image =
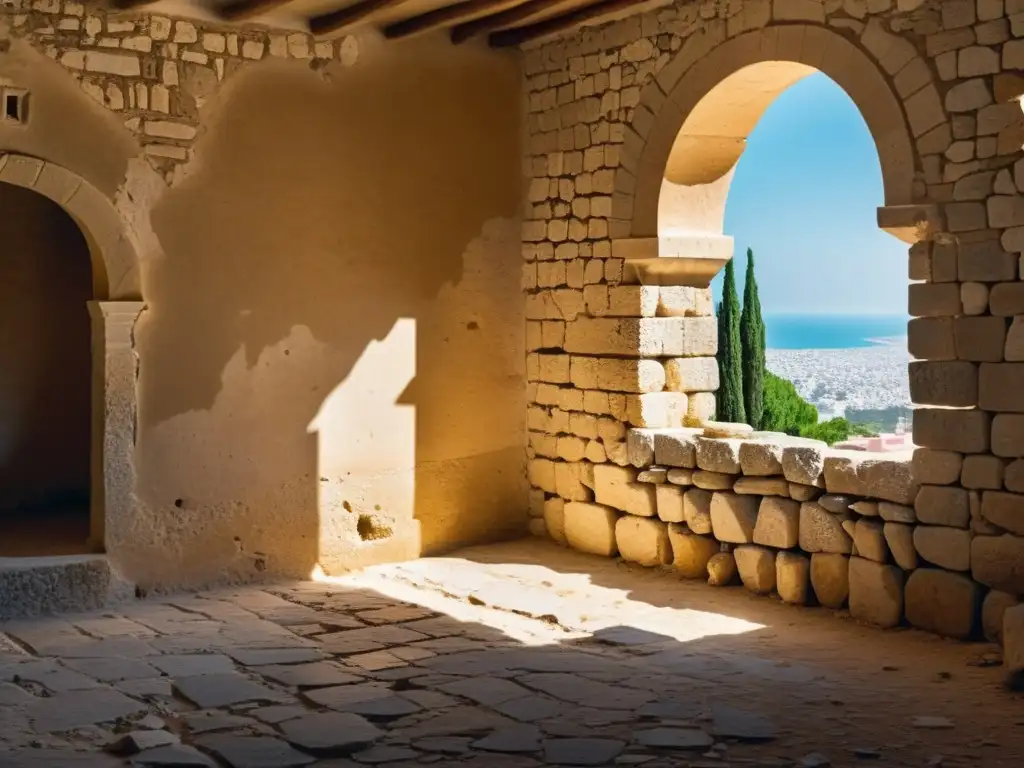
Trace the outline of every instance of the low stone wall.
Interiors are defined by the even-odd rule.
[[[756,594],[777,594],[784,602],[848,609],[853,617],[878,626],[893,627],[904,623],[949,637],[1001,639],[1003,613],[1024,595],[1024,559],[1018,556],[1024,541],[1008,531],[999,493],[920,483],[919,477],[937,471],[937,462],[960,463],[960,456],[924,451],[884,454],[834,450],[821,442],[757,432],[745,439],[704,437],[701,429],[630,429],[627,438],[629,466],[562,461],[552,466],[552,485],[534,493],[531,530],[578,550],[654,567],[672,566],[683,578],[704,579],[717,586],[741,583]],[[534,481],[545,476],[544,468],[533,464]]]

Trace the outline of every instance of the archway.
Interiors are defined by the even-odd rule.
[[[11,269],[21,268],[31,289],[17,299],[33,308],[13,330],[24,349],[31,349],[42,364],[26,366],[26,352],[18,356],[14,343],[8,349],[27,376],[44,394],[31,409],[17,397],[6,405],[23,420],[22,436],[28,436],[34,450],[20,460],[37,473],[31,503],[13,503],[24,510],[28,525],[0,556],[20,555],[35,556],[104,550],[110,521],[119,529],[130,528],[132,521],[137,364],[133,336],[134,324],[143,308],[136,251],[112,202],[79,175],[41,159],[12,153],[0,153],[0,231],[5,237],[4,256]],[[38,509],[69,512],[72,519],[64,540],[40,531]],[[58,454],[63,462],[59,483],[53,470]],[[13,313],[0,307],[0,318],[10,319]],[[5,474],[0,454],[0,485]],[[0,489],[0,510],[6,506]]]

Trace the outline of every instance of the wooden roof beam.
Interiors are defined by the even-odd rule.
[[[590,20],[631,8],[646,1],[644,0],[602,0],[550,18],[525,26],[497,31],[489,35],[489,44],[496,48],[517,46],[538,38],[577,27]]]
[[[455,4],[444,6],[388,25],[382,31],[387,39],[398,39],[452,25],[488,12],[502,10],[511,5],[517,4],[523,0],[467,0]]]
[[[406,2],[408,0],[361,0],[352,5],[314,17],[309,20],[309,26],[312,33],[319,36],[337,33],[360,22],[381,11],[398,6]]]
[[[500,12],[469,21],[458,25],[453,28],[451,34],[452,43],[458,44],[477,36],[509,27],[557,6],[566,0],[527,0],[527,1]]]
[[[113,9],[117,10],[126,11],[135,9],[155,3],[158,0],[111,0],[110,4]]]
[[[250,20],[288,4],[292,0],[231,0],[225,4],[218,6],[215,10],[218,16],[226,21],[238,22]]]

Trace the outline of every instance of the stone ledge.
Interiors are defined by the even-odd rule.
[[[100,555],[29,558],[0,558],[0,620],[8,620],[39,615],[96,610],[134,598],[134,586],[123,580],[113,571],[106,556]]]

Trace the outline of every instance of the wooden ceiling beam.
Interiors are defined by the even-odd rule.
[[[496,31],[489,35],[489,44],[496,48],[517,46],[535,39],[576,27],[590,20],[633,7],[647,0],[602,0],[529,25]]]
[[[344,29],[354,25],[381,11],[398,6],[406,2],[408,0],[361,0],[352,5],[327,13],[309,19],[309,26],[312,33],[318,36],[336,33]]]
[[[158,0],[111,0],[110,6],[116,10],[126,11],[136,9],[155,2]]]
[[[517,4],[522,0],[467,0],[454,4],[445,6],[387,25],[382,31],[387,39],[398,39],[448,26],[491,11],[503,10],[511,4]]]
[[[238,22],[250,20],[263,14],[270,12],[288,4],[292,0],[232,0],[215,9],[218,16],[226,21]]]
[[[451,40],[454,44],[458,44],[477,36],[510,27],[529,18],[562,4],[566,0],[529,0],[497,13],[489,15],[460,24],[453,28],[451,34]]]

